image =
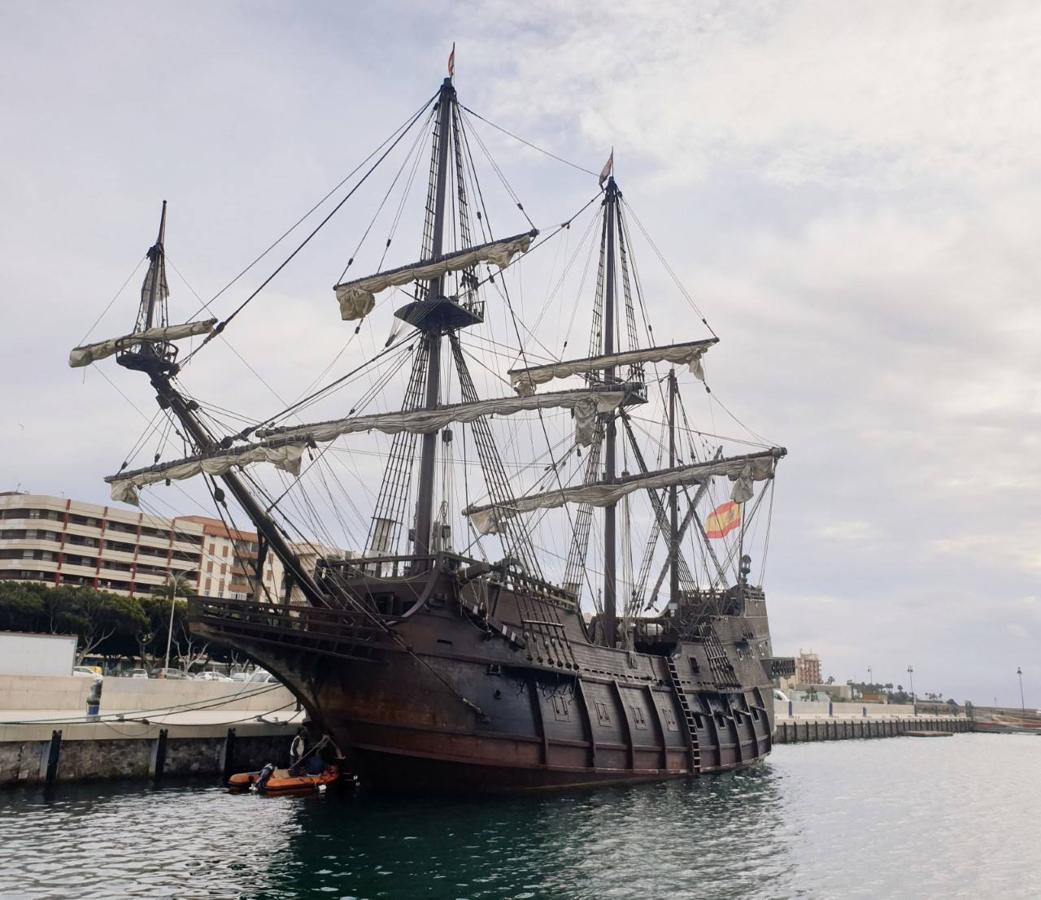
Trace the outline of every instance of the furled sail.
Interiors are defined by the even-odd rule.
[[[225,474],[233,468],[257,462],[270,462],[277,467],[294,475],[300,475],[301,459],[305,447],[304,443],[287,443],[275,446],[253,445],[210,455],[198,455],[174,462],[122,473],[104,478],[111,486],[111,496],[114,501],[138,504],[138,488],[166,480],[183,480],[203,473],[215,476]]]
[[[77,347],[70,352],[69,361],[70,367],[82,367],[100,359],[106,358],[137,344],[170,341],[208,333],[212,331],[217,321],[215,317],[176,325],[158,326],[120,337]]]
[[[486,261],[502,268],[508,265],[516,254],[527,251],[531,241],[539,233],[533,230],[526,233],[464,249],[460,251],[443,255],[439,259],[418,262],[363,278],[339,284],[334,287],[339,304],[342,319],[347,321],[361,319],[374,308],[376,294],[388,288],[439,277],[450,272],[462,270]]]
[[[236,467],[258,462],[268,462],[295,475],[299,475],[301,454],[309,443],[331,441],[344,434],[376,430],[389,434],[405,431],[416,433],[434,432],[453,422],[468,423],[487,415],[510,415],[521,411],[554,408],[572,409],[576,420],[576,441],[588,446],[592,442],[597,415],[613,411],[627,398],[624,390],[579,390],[547,393],[536,397],[510,397],[446,406],[431,410],[419,410],[362,416],[306,425],[262,430],[257,432],[263,441],[209,454],[202,454],[108,477],[114,501],[137,503],[137,488],[166,480],[181,480],[202,474],[221,475]]]
[[[773,477],[776,460],[785,455],[784,448],[773,448],[761,453],[721,459],[621,478],[617,482],[585,484],[519,497],[509,505],[473,505],[463,510],[481,534],[498,533],[500,525],[504,519],[539,509],[557,508],[567,503],[586,503],[598,507],[609,506],[633,491],[704,483],[708,478],[724,475],[734,482],[731,498],[738,502],[745,502],[752,497],[753,482],[767,480]]]
[[[559,378],[598,372],[611,367],[642,363],[667,362],[686,365],[697,379],[704,381],[704,373],[701,362],[702,356],[718,339],[708,339],[697,341],[621,352],[530,367],[508,370],[512,386],[521,396],[528,396],[534,393],[538,385]]]
[[[596,390],[580,389],[549,393],[537,396],[497,398],[434,408],[351,417],[313,424],[260,430],[257,437],[284,440],[296,439],[319,442],[330,441],[344,434],[377,430],[391,435],[400,432],[429,433],[437,431],[451,423],[470,423],[485,415],[511,415],[519,412],[548,408],[567,408],[573,411],[576,422],[576,442],[587,447],[593,440],[596,416],[616,409],[627,398],[624,390]]]

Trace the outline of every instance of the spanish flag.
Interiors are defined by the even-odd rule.
[[[708,538],[721,538],[741,525],[741,505],[733,501],[728,501],[715,509],[705,520],[705,531]]]

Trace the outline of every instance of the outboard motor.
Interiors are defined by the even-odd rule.
[[[272,776],[275,770],[275,765],[271,763],[267,763],[261,770],[255,782],[251,785],[250,790],[255,792],[264,790],[268,782]]]

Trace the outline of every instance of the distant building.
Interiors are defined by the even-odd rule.
[[[299,542],[291,544],[291,548],[299,560],[305,574],[314,576],[319,559],[340,560],[356,558],[357,554],[353,551],[347,551],[318,543]],[[292,591],[291,600],[295,603],[307,603],[306,598],[302,590],[295,585]]]
[[[130,596],[150,594],[172,575],[186,579],[193,591],[211,597],[246,599],[254,594],[251,585],[259,548],[257,532],[230,529],[219,519],[197,515],[168,519],[114,506],[105,506],[50,496],[0,491],[0,580],[88,586]],[[260,594],[278,600],[282,596],[283,564],[274,553],[266,555]],[[349,552],[317,545],[295,544],[305,570],[313,573],[319,554],[343,559]]]
[[[835,683],[829,684],[810,684],[805,689],[819,695],[827,697],[836,702],[850,702],[853,698],[852,686],[846,684],[839,684]]]
[[[167,581],[170,574],[184,578],[195,588],[203,556],[203,527],[197,523],[166,519],[132,511],[44,495],[0,492],[0,579],[88,586],[128,595],[147,594]]]
[[[187,522],[202,527],[204,539],[204,560],[199,575],[199,594],[216,598],[249,599],[253,593],[252,583],[259,552],[259,540],[256,532],[230,529],[221,519],[201,516],[189,516],[176,519],[179,523]],[[261,596],[277,600],[281,595],[283,579],[283,567],[280,559],[273,553],[268,553],[264,563]]]
[[[819,685],[822,681],[820,656],[811,651],[806,653],[800,649],[799,655],[796,659],[796,681],[799,686]]]

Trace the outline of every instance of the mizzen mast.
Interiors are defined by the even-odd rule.
[[[604,204],[606,221],[606,266],[605,277],[603,353],[607,357],[615,352],[614,322],[615,302],[615,225],[619,192],[612,174],[607,181]],[[607,646],[612,647],[616,645],[617,635],[616,515],[616,505],[612,502],[604,509],[604,635]],[[608,483],[613,482],[616,476],[616,448],[617,438],[615,417],[613,413],[608,415],[605,428],[604,481]],[[616,379],[616,368],[612,364],[604,370],[604,382],[612,385]]]
[[[668,552],[670,571],[670,603],[678,604],[680,597],[679,554],[678,501],[677,485],[672,485],[669,489],[669,543]],[[676,404],[678,388],[674,369],[670,369],[668,376],[669,398],[668,416],[669,432],[669,469],[676,468]]]

